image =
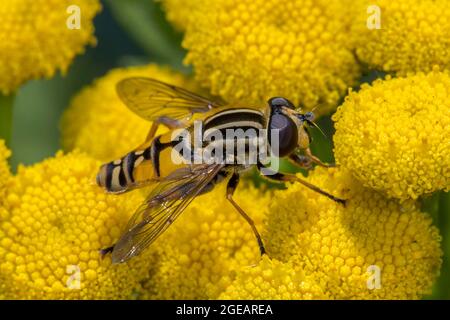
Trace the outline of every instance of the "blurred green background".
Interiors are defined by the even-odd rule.
[[[13,152],[11,163],[14,171],[19,163],[31,164],[53,155],[60,147],[59,120],[63,111],[68,105],[72,97],[83,87],[91,83],[93,79],[103,75],[109,70],[116,67],[142,64],[153,62],[168,65],[189,75],[193,71],[182,64],[184,51],[180,46],[182,35],[176,33],[166,21],[159,4],[148,0],[104,0],[103,11],[95,18],[96,34],[99,44],[93,48],[87,48],[86,54],[77,57],[66,76],[57,76],[50,80],[40,80],[30,82],[21,88],[16,97],[13,118],[13,128],[11,145]],[[443,236],[442,244],[445,254],[441,275],[435,285],[431,299],[450,299],[450,268],[448,258],[450,254],[450,227],[448,216],[450,209],[450,198],[448,194],[438,193],[423,201],[423,209],[431,213]],[[313,151],[325,161],[333,162],[331,137],[333,133],[332,123],[330,117],[323,117],[318,123],[327,134],[328,139],[314,131]],[[381,74],[375,72],[365,76],[363,81],[369,82]],[[287,166],[285,170],[293,170]]]

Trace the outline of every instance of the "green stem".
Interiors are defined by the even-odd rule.
[[[440,202],[441,192],[435,192],[433,194],[421,199],[421,211],[424,211],[428,213],[432,216],[434,222],[439,225],[440,219],[441,218],[439,213],[440,209],[440,205],[439,207]]]
[[[4,96],[0,94],[0,139],[3,139],[8,147],[11,147],[12,130],[13,112],[14,99],[15,97],[14,95]]]
[[[439,200],[439,224],[441,231],[443,239],[442,240],[442,247],[444,254],[443,260],[443,264],[441,268],[441,273],[439,281],[439,299],[450,299],[450,233],[450,192],[441,192]]]
[[[441,246],[443,253],[443,262],[440,271],[440,276],[434,285],[432,294],[425,299],[450,299],[450,288],[448,284],[450,283],[450,227],[450,194],[441,191],[421,200],[422,203],[421,210],[428,213],[432,216],[435,225],[439,227],[442,238]]]

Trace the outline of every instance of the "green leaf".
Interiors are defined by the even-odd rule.
[[[185,51],[181,47],[181,35],[176,33],[165,19],[159,4],[149,0],[129,0],[125,1],[111,0],[105,0],[111,10],[112,14],[134,41],[143,48],[152,59],[161,64],[169,64],[174,68],[186,72],[190,70],[183,65],[182,61],[185,55]]]
[[[13,110],[15,95],[4,96],[0,94],[0,139],[3,139],[8,147],[11,148],[12,127],[13,115]]]

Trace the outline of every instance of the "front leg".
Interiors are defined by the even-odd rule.
[[[337,165],[333,164],[330,164],[322,162],[319,158],[312,154],[311,150],[309,147],[305,149],[305,151],[306,157],[310,158],[312,162],[316,163],[318,165],[327,168],[334,167]]]
[[[266,177],[264,178],[277,182],[298,182],[302,184],[312,190],[318,193],[327,197],[332,200],[345,206],[346,200],[336,197],[316,186],[308,182],[303,179],[299,178],[295,175],[291,174],[285,174],[273,171],[269,168],[265,167],[260,162],[257,167],[260,172],[263,167],[266,173],[261,176]]]
[[[186,125],[182,121],[163,116],[161,116],[152,122],[152,125],[148,134],[147,133],[146,141],[150,141],[151,140],[155,137],[157,130],[160,125],[164,125],[165,126],[170,130],[181,128]]]
[[[160,125],[164,125],[165,126],[170,130],[181,128],[186,125],[182,121],[173,119],[163,116],[162,116],[153,121],[150,129],[148,133],[144,142],[136,148],[134,150],[136,151],[143,150],[151,146],[152,143],[156,135],[158,129]]]
[[[313,162],[311,158],[305,155],[301,155],[294,153],[292,153],[288,158],[291,163],[300,168],[308,170],[312,169],[312,164]]]

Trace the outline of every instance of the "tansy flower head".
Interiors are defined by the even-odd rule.
[[[128,264],[112,265],[109,255],[102,260],[98,249],[110,246],[119,236],[128,219],[143,199],[138,192],[120,197],[107,195],[91,182],[100,163],[84,155],[76,152],[66,155],[59,153],[54,157],[31,167],[20,167],[17,175],[13,177],[11,185],[7,192],[1,213],[0,232],[0,295],[10,299],[59,299],[63,298],[82,299],[117,299],[130,298],[141,280],[146,277],[151,262],[146,253],[132,260]]]
[[[359,76],[359,68],[349,48],[349,42],[345,33],[348,20],[342,18],[346,10],[345,1],[306,0],[302,1],[289,0],[285,1],[264,0],[250,1],[225,0],[211,1],[199,0],[191,14],[192,23],[188,23],[183,44],[188,50],[186,62],[194,65],[197,80],[203,85],[211,88],[213,94],[221,96],[229,102],[264,104],[271,96],[285,96],[296,104],[310,109],[320,104],[319,113],[325,113],[335,107],[339,99]],[[169,17],[176,8],[168,7]]]
[[[264,256],[261,262],[256,266],[250,266],[242,268],[237,274],[236,279],[219,297],[221,299],[238,299],[273,300],[277,299],[294,300],[326,299],[327,297],[319,284],[315,282],[314,275],[306,275],[300,270],[295,270],[291,263],[282,263],[274,259],[270,260],[268,256]]]
[[[186,88],[195,90],[185,76],[155,65],[116,69],[110,72],[105,76],[95,81],[93,85],[84,89],[75,97],[63,116],[61,124],[62,138],[62,143],[65,150],[72,150],[77,148],[102,161],[108,161],[122,156],[134,148],[143,143],[151,127],[151,123],[137,116],[124,105],[117,95],[116,86],[120,80],[130,77],[149,77]]]
[[[356,2],[360,7],[354,21],[351,35],[355,38],[358,58],[373,68],[379,69],[389,72],[396,72],[403,75],[411,71],[421,71],[426,72],[431,71],[435,64],[446,69],[450,68],[450,2],[446,0],[418,0],[414,1],[406,0],[363,0]],[[378,13],[374,10],[368,12],[368,8],[375,8],[379,7],[380,21],[379,29],[367,26],[375,22]]]
[[[189,23],[193,16],[193,12],[199,8],[202,4],[202,2],[197,0],[163,0],[162,3],[165,10],[167,19],[179,30],[184,31]]]
[[[256,264],[260,258],[259,250],[253,233],[249,225],[244,219],[225,198],[226,191],[225,185],[220,185],[208,194],[200,196],[194,200],[182,215],[174,224],[153,246],[157,253],[157,258],[150,271],[150,278],[144,285],[143,298],[160,299],[217,299],[219,295],[233,280],[235,271],[241,268]],[[260,191],[253,187],[246,187],[242,185],[236,192],[235,200],[255,222],[258,228],[261,228],[263,218],[270,201],[270,195]]]
[[[6,94],[17,89],[21,84],[28,80],[44,77],[52,77],[58,69],[64,73],[76,55],[82,53],[86,44],[95,44],[93,33],[94,29],[92,21],[94,17],[100,10],[100,4],[98,0],[2,0],[0,4],[0,92]],[[80,28],[68,28],[67,21],[71,22],[70,15],[79,13]]]
[[[283,262],[289,262],[296,268],[301,268],[307,276],[312,274],[328,297],[334,299],[403,299],[418,298],[430,292],[431,286],[438,274],[441,263],[440,237],[429,216],[419,211],[412,202],[407,206],[400,206],[396,200],[389,200],[379,193],[364,187],[345,170],[316,168],[310,175],[308,181],[336,195],[348,200],[345,207],[330,200],[298,184],[291,184],[288,189],[276,193],[267,219],[265,239],[269,255]]]
[[[334,116],[336,131],[334,138],[336,159],[339,164],[349,170],[367,186],[383,191],[389,195],[400,199],[417,198],[421,195],[442,189],[449,190],[450,184],[450,77],[447,72],[435,71],[428,74],[421,73],[404,78],[379,80],[371,85],[364,85],[359,93],[352,92]]]

